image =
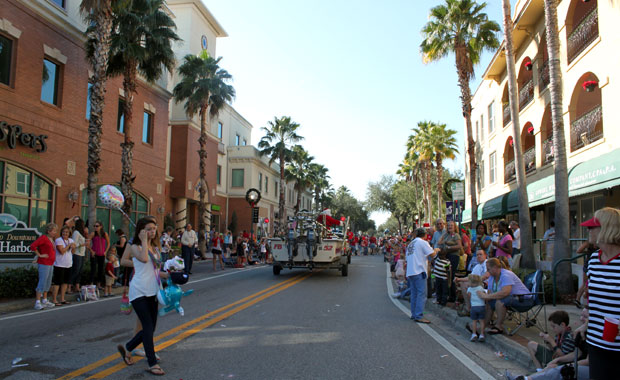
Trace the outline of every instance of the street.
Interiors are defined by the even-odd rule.
[[[424,327],[415,323],[390,299],[386,286],[386,265],[380,256],[353,257],[348,277],[341,277],[339,270],[312,272],[285,269],[280,276],[274,276],[269,266],[205,273],[210,262],[195,267],[195,274],[183,290],[194,289],[194,294],[182,299],[185,317],[173,312],[158,319],[155,342],[167,378],[182,379],[462,379],[497,378],[498,372],[489,363],[490,348],[476,344],[477,355],[460,353],[459,347],[466,344],[453,339],[450,330],[437,330],[442,321],[431,318],[433,324]],[[0,335],[4,344],[0,347],[0,378],[17,379],[90,378],[130,379],[152,378],[146,371],[146,361],[142,359],[129,368],[120,359],[115,345],[129,341],[136,318],[134,314],[126,316],[119,312],[120,296],[95,302],[75,304],[43,311],[27,311],[0,318]],[[11,362],[18,357],[22,358],[23,367],[11,367]],[[433,334],[446,342],[449,347],[439,344]]]

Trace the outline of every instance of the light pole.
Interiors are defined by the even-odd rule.
[[[260,191],[254,188],[250,188],[246,193],[246,201],[250,204],[251,208],[251,223],[250,232],[251,242],[253,242],[253,226],[254,220],[255,206],[260,200],[261,199],[261,195]]]

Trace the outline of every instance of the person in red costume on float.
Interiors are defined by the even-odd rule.
[[[317,218],[317,222],[323,224],[328,228],[330,228],[335,226],[339,226],[343,223],[341,221],[336,219],[331,216],[331,212],[330,209],[324,209],[321,213]]]

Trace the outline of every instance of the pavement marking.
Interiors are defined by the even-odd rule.
[[[269,295],[273,295],[274,289],[281,291],[298,282],[308,277],[311,273],[306,275],[299,274],[291,278],[260,291],[245,297],[228,305],[224,306],[195,319],[187,322],[163,333],[154,337],[154,342],[158,341],[184,329],[222,312],[251,299],[269,292]],[[116,353],[74,371],[59,378],[65,380],[71,379],[84,374],[109,363],[119,358],[119,355]],[[140,360],[139,357],[134,357],[136,361]],[[249,303],[246,307],[252,306]],[[158,346],[157,349],[163,349]],[[258,300],[252,304],[260,301]],[[216,319],[208,321],[211,322]]]
[[[160,344],[155,347],[156,351],[160,351],[189,337],[251,306],[284,290],[306,279],[314,273],[312,272],[296,277],[290,282],[258,297],[229,311],[222,314],[213,319],[192,328],[167,341]],[[86,379],[101,379],[128,367],[121,359],[120,363],[93,375]],[[135,363],[146,358],[139,357],[133,362]]]
[[[44,313],[70,309],[70,308],[83,306],[95,304],[100,302],[104,302],[112,300],[119,299],[121,295],[117,295],[112,297],[102,298],[96,301],[80,302],[73,303],[69,305],[64,305],[64,306],[30,312],[0,318],[0,321],[8,320],[23,317],[34,315],[40,315]],[[202,282],[240,273],[243,273],[251,270],[262,269],[268,266],[261,266],[259,267],[249,268],[237,271],[230,272],[210,277],[203,278],[198,280],[190,281],[187,284]]]
[[[419,327],[449,352],[473,373],[481,379],[486,380],[494,380],[495,378],[444,338],[427,324],[416,323]],[[394,291],[391,279],[390,265],[386,265],[387,278],[386,276],[388,297],[395,305],[409,317],[411,317],[411,311],[398,300],[391,295],[395,292]]]

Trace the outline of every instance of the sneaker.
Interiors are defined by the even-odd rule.
[[[42,303],[43,308],[51,308],[55,307],[55,304],[50,302],[47,300],[43,300]]]
[[[478,340],[478,336],[476,334],[472,334],[470,338],[471,343],[472,342],[476,342]]]
[[[40,310],[44,309],[44,307],[41,303],[40,301],[36,301],[34,307],[35,310]]]
[[[398,293],[395,293],[391,294],[391,297],[394,298],[399,298],[401,294],[397,292]]]
[[[478,342],[483,342],[485,341],[485,337],[484,335],[480,335],[478,338]]]
[[[508,370],[505,371],[505,376],[507,380],[524,380],[524,376],[520,375],[519,376],[515,376]]]

